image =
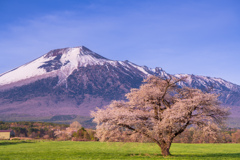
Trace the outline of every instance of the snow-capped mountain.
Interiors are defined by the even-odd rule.
[[[89,66],[105,66],[109,70],[109,66],[116,67],[122,67],[123,73],[128,74],[129,71],[133,71],[134,74],[138,74],[144,77],[144,76],[154,74],[158,75],[162,75],[167,74],[160,68],[152,69],[145,66],[143,67],[139,66],[128,61],[116,61],[110,60],[95,53],[83,46],[79,47],[59,49],[53,50],[39,58],[33,61],[8,72],[4,73],[0,75],[0,86],[16,83],[13,85],[19,85],[15,82],[27,81],[28,84],[36,80],[36,78],[41,79],[47,77],[51,77],[58,76],[59,79],[58,84],[65,82],[68,77],[76,70],[80,68],[85,68]]]
[[[162,76],[168,74],[160,68],[151,69],[145,66],[142,67],[128,61],[114,61],[103,57],[91,51],[82,45],[81,47],[59,49],[53,50],[39,58],[33,61],[6,73],[0,74],[0,114],[31,114],[44,116],[48,115],[65,114],[71,114],[88,115],[90,110],[92,110],[96,107],[101,107],[107,104],[114,99],[125,99],[124,95],[132,88],[139,87],[144,77],[148,75],[155,75]]]
[[[53,50],[37,59],[8,72],[4,73],[0,75],[0,116],[10,114],[43,116],[60,115],[89,115],[89,111],[95,109],[95,107],[101,107],[108,104],[113,100],[123,100],[125,94],[132,88],[138,88],[141,84],[143,79],[149,75],[164,76],[169,74],[160,68],[151,69],[145,66],[140,66],[128,61],[118,61],[110,60],[90,50],[83,46],[80,47],[59,49]],[[240,86],[231,83],[221,79],[201,76],[179,74],[173,76],[180,77],[187,77],[185,82],[180,83],[181,86],[189,86],[206,90],[213,87],[213,91],[220,94],[220,99],[225,105],[240,106]],[[239,109],[240,107],[234,107]]]

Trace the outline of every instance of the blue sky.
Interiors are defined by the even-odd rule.
[[[202,75],[214,77],[219,77],[240,85],[240,62],[240,0],[121,0],[0,0],[0,74],[26,63],[44,54],[53,49],[79,46],[83,45],[107,58],[115,60],[128,60],[140,65],[145,65],[152,68],[161,67],[167,72],[173,74],[182,73]]]

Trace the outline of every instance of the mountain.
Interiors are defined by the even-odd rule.
[[[59,49],[53,50],[39,58],[20,67],[0,75],[0,114],[23,114],[39,116],[47,116],[73,114],[82,115],[89,115],[89,111],[107,104],[114,99],[124,99],[124,94],[132,88],[139,87],[144,77],[148,75],[155,75],[162,76],[168,74],[160,68],[151,69],[147,67],[141,67],[128,61],[114,61],[103,57],[95,53],[83,46],[79,47]]]
[[[143,79],[150,75],[163,76],[170,75],[160,68],[151,69],[145,66],[140,66],[128,61],[118,61],[110,60],[94,52],[83,46],[78,47],[58,49],[51,51],[37,59],[10,71],[0,75],[0,119],[8,115],[13,116],[18,115],[24,117],[32,116],[35,117],[50,117],[58,115],[75,115],[88,116],[90,110],[93,110],[97,107],[101,107],[108,104],[113,100],[125,100],[124,95],[132,88],[138,88],[141,84]],[[180,74],[172,76],[181,77],[187,77],[185,82],[180,83],[181,86],[188,86],[205,90],[212,88],[214,92],[220,94],[220,99],[224,105],[231,106],[234,112],[233,116],[239,116],[240,106],[240,86],[226,81],[219,78],[214,78],[203,76]]]

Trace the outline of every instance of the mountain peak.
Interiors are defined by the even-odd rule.
[[[94,52],[92,51],[88,48],[84,46],[78,46],[80,47],[76,47],[74,48],[79,48],[85,52],[87,51],[88,52]]]
[[[84,46],[80,46],[78,47],[55,49],[50,51],[44,55],[39,58],[34,60],[19,67],[11,71],[1,74],[0,81],[0,86],[2,85],[20,81],[20,80],[27,79],[35,77],[44,76],[47,74],[56,75],[58,71],[67,76],[76,69],[80,67],[85,67],[89,65],[102,65],[106,63],[107,62],[114,62],[92,51],[86,47]]]
[[[83,46],[80,46],[76,47],[70,47],[66,48],[56,49],[49,51],[46,55],[45,53],[44,58],[48,58],[52,57],[61,56],[64,54],[69,54],[70,51],[70,54],[77,54],[81,56],[88,55],[94,56],[94,57],[102,59],[106,59],[106,58],[101,56],[87,48],[88,47]],[[72,52],[73,51],[75,52]]]
[[[76,47],[59,49],[52,50],[45,55],[42,57],[44,57],[44,61],[42,65],[37,68],[42,68],[46,70],[48,72],[50,72],[54,70],[63,69],[65,70],[67,68],[71,70],[77,69],[80,67],[85,67],[88,65],[102,65],[106,63],[107,62],[112,61],[92,51],[86,47],[84,46],[78,46],[80,47]]]

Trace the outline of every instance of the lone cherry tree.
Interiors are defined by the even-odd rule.
[[[102,141],[106,141],[118,137],[120,132],[131,132],[131,134],[136,134],[144,136],[150,139],[158,145],[161,149],[162,155],[166,156],[170,155],[170,146],[176,136],[180,134],[189,126],[197,127],[203,130],[205,134],[208,134],[214,136],[219,129],[219,125],[223,123],[225,118],[228,116],[228,109],[219,107],[218,95],[210,93],[205,93],[200,90],[186,87],[180,88],[177,84],[184,79],[178,79],[172,76],[161,78],[155,76],[151,76],[144,80],[145,83],[141,85],[139,89],[131,89],[130,93],[126,94],[128,101],[113,101],[110,105],[106,106],[102,109],[97,108],[97,111],[90,113],[94,118],[94,120],[97,124],[96,136]]]

